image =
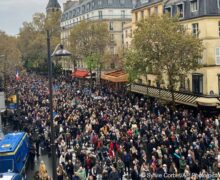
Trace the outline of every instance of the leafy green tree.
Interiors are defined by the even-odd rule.
[[[71,52],[73,52],[78,59],[82,59],[84,60],[88,57],[92,56],[93,58],[93,54],[97,54],[102,58],[104,54],[106,48],[108,44],[110,39],[109,37],[109,33],[107,24],[103,22],[102,22],[83,21],[76,25],[75,25],[71,31],[70,39],[69,40],[70,44]]]
[[[107,46],[110,42],[110,36],[107,23],[103,22],[81,21],[81,22],[73,27],[71,31],[69,40],[70,44],[70,48],[74,55],[73,59],[82,60],[90,71],[90,74],[93,69],[97,69],[97,77],[101,78],[101,70],[105,63],[104,58],[106,61],[106,52]]]
[[[88,71],[89,69],[90,75],[90,87],[92,83],[92,70],[96,70],[98,67],[100,58],[98,54],[94,53],[90,55],[89,54],[86,58],[85,56],[85,61]]]
[[[131,83],[135,81],[138,77],[140,75],[144,75],[148,72],[144,71],[146,70],[146,66],[141,66],[142,62],[143,64],[143,59],[141,55],[142,55],[141,51],[134,49],[130,49],[132,50],[128,50],[125,54],[125,60],[124,65],[125,63],[125,69],[128,74],[128,81]]]
[[[23,60],[25,65],[29,65],[30,68],[38,68],[42,63],[46,61],[46,35],[44,29],[45,29],[44,24],[46,16],[42,13],[37,13],[33,15],[33,18],[32,22],[24,22],[22,27],[20,28],[19,41],[19,48],[22,53],[23,57]]]
[[[2,91],[2,88],[5,89],[7,85],[7,83],[9,76],[14,75],[15,78],[16,69],[22,70],[21,55],[21,54],[17,46],[17,41],[16,37],[10,36],[5,33],[6,32],[0,31],[0,88]]]
[[[187,75],[190,71],[195,70],[200,67],[198,60],[202,58],[202,54],[203,50],[202,40],[192,36],[188,29],[183,26],[178,20],[177,18],[172,18],[165,15],[163,16],[152,16],[141,21],[137,24],[137,28],[134,33],[134,37],[132,43],[132,48],[126,56],[125,61],[126,68],[131,75],[142,75],[146,76],[147,73],[151,73],[155,74],[159,77],[163,78],[168,81],[168,87],[171,93],[172,97],[172,101],[173,107],[175,103],[174,91],[180,83],[181,78]]]
[[[15,74],[17,68],[21,69],[22,66],[21,61],[21,53],[18,48],[17,45],[17,38],[12,36],[7,35],[5,32],[1,31],[0,32],[0,71],[1,75],[0,76],[3,76],[3,79],[6,80],[9,75],[14,74]],[[6,81],[5,82],[6,84]]]
[[[53,16],[48,16],[46,17],[44,13],[37,13],[33,15],[33,18],[31,22],[24,22],[22,27],[20,29],[19,39],[18,46],[22,54],[23,58],[24,65],[26,65],[26,68],[42,70],[44,71],[44,67],[47,62],[47,37],[46,30],[49,30],[51,33],[51,49],[53,50],[55,47],[60,41],[59,28],[60,16],[60,12],[55,12],[54,11]]]

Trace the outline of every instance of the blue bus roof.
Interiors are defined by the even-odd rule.
[[[4,136],[5,137],[1,140],[3,141],[0,141],[0,153],[4,153],[11,152],[15,151],[18,145],[21,141],[23,137],[24,137],[26,133],[24,132],[19,132],[17,133],[10,133]]]

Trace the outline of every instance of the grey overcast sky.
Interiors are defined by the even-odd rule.
[[[10,35],[15,35],[19,33],[19,28],[23,25],[21,24],[25,21],[31,22],[33,14],[37,12],[41,12],[45,13],[46,11],[46,7],[49,0],[0,0],[0,30],[5,32]],[[66,2],[66,0],[58,0],[61,6],[63,2]]]

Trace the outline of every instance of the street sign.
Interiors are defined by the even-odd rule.
[[[7,105],[7,109],[17,109],[17,104],[15,103],[11,103]]]
[[[4,92],[0,92],[0,111],[4,111],[5,109],[5,93]]]

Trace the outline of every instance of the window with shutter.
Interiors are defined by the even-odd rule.
[[[220,47],[216,48],[216,65],[220,65],[220,48],[218,48]]]

